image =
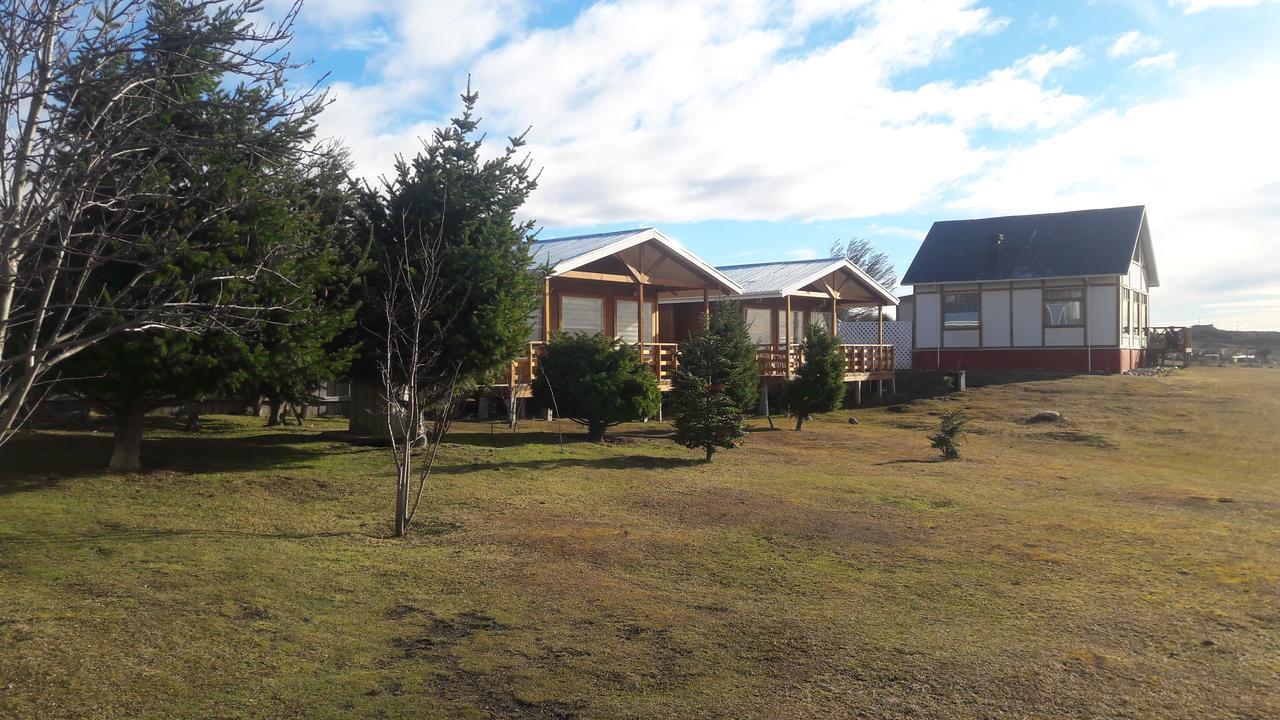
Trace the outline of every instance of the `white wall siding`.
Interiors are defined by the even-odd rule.
[[[1125,286],[1136,289],[1144,293],[1148,291],[1145,274],[1141,265],[1137,263],[1131,263]]]
[[[968,348],[980,346],[980,330],[948,330],[944,332],[944,348]]]
[[[1011,299],[1010,290],[995,290],[982,292],[981,309],[981,321],[982,343],[983,347],[1006,347],[1010,345],[1011,336],[1010,307]]]
[[[1042,342],[1042,330],[1043,314],[1040,288],[1014,289],[1012,302],[1013,346],[1040,346]]]
[[[917,294],[915,303],[916,309],[915,325],[916,341],[916,346],[923,348],[938,348],[941,319],[940,321],[940,296],[934,292],[927,294]]]
[[[1044,332],[1044,342],[1045,346],[1069,346],[1080,347],[1084,346],[1084,328],[1080,327],[1073,327],[1069,328],[1046,328]]]
[[[1088,344],[1092,346],[1114,346],[1118,344],[1119,316],[1117,289],[1115,285],[1089,286],[1086,303],[1087,313]]]

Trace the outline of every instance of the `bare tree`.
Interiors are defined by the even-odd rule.
[[[385,319],[384,356],[379,362],[388,435],[397,470],[394,535],[403,538],[415,515],[436,460],[439,447],[453,419],[462,362],[454,359],[451,371],[441,372],[446,336],[453,324],[446,309],[445,321],[441,323],[441,305],[448,300],[457,283],[442,272],[443,226],[433,235],[422,232],[421,228],[410,228],[402,216],[400,242],[382,258],[387,280],[383,295]],[[424,454],[423,462],[415,469],[414,451]],[[418,485],[411,505],[409,499],[415,479]],[[423,422],[428,411],[432,417],[429,425]]]
[[[869,240],[854,237],[846,241],[834,241],[830,248],[831,257],[844,257],[885,288],[891,290],[896,286],[898,277],[887,253],[876,250]],[[876,308],[850,308],[845,311],[843,318],[847,320],[875,319],[877,312]]]
[[[314,117],[326,100],[316,84],[300,90],[287,84],[285,73],[300,66],[285,51],[300,4],[292,4],[276,22],[259,21],[261,0],[0,0],[0,445],[12,435],[61,363],[104,339],[129,331],[164,329],[188,331],[231,330],[256,320],[263,309],[247,299],[256,280],[272,272],[272,261],[287,249],[244,263],[216,263],[175,273],[174,256],[191,251],[191,241],[236,212],[248,195],[222,184],[169,182],[163,169],[185,166],[189,177],[197,177],[214,152],[242,158],[245,170],[263,174],[306,153]],[[196,127],[174,119],[203,117],[210,106],[245,121],[236,129]],[[182,82],[198,75],[218,78],[197,91],[177,92]],[[181,31],[165,35],[156,32],[160,20]],[[155,216],[157,206],[183,210]],[[109,286],[100,281],[108,271],[114,278]]]

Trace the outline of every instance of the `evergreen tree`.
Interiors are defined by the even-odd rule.
[[[302,238],[308,250],[290,261],[280,277],[274,276],[261,283],[262,304],[278,309],[268,312],[267,320],[243,335],[251,357],[245,392],[255,403],[264,396],[270,409],[267,425],[280,425],[283,405],[303,406],[314,402],[317,388],[349,371],[360,341],[352,331],[361,296],[359,276],[366,268],[367,240],[363,242],[354,228],[355,194],[348,177],[349,162],[344,148],[329,146],[318,152],[312,165],[281,179],[272,217],[260,221],[260,227],[274,227],[279,234]]]
[[[235,297],[235,308],[208,325],[174,327],[161,315],[128,333],[110,334],[107,329],[125,321],[124,316],[103,311],[91,328],[104,330],[106,337],[65,360],[66,384],[115,416],[117,427],[111,469],[130,471],[140,469],[141,416],[160,405],[192,401],[238,390],[252,367],[247,339],[254,328],[293,323],[292,310],[305,308],[311,279],[289,275],[316,262],[317,225],[294,203],[302,153],[290,150],[310,141],[313,132],[309,111],[283,130],[270,108],[275,101],[268,93],[244,86],[225,88],[219,49],[208,46],[207,37],[235,18],[219,13],[209,19],[197,5],[168,0],[155,3],[147,19],[150,37],[136,58],[122,59],[103,70],[127,79],[141,72],[155,78],[152,86],[176,106],[173,112],[149,117],[127,130],[156,145],[155,157],[120,157],[113,171],[123,177],[139,171],[130,164],[142,163],[150,191],[107,203],[78,217],[76,232],[100,238],[101,246],[128,249],[103,253],[86,264],[84,282],[100,300],[145,291],[157,298],[184,296],[184,305],[213,307]],[[91,93],[76,98],[71,125],[92,122],[102,99]],[[179,291],[193,278],[221,277],[217,284]]]
[[[741,413],[746,414],[752,412],[757,402],[760,379],[757,361],[757,347],[751,336],[738,303],[732,299],[722,298],[715,303],[710,320],[709,332],[718,338],[722,360],[715,370],[711,383],[724,385],[724,391]]]
[[[675,442],[691,449],[698,448],[704,449],[709,463],[718,448],[730,449],[738,446],[746,435],[740,407],[728,393],[729,387],[725,380],[733,378],[735,348],[728,338],[713,330],[714,321],[704,318],[703,329],[679,345],[678,366],[673,376],[671,399],[674,413]]]
[[[553,337],[539,363],[532,390],[534,398],[545,407],[552,408],[557,414],[587,427],[589,441],[601,441],[608,427],[624,422],[637,420],[655,415],[660,408],[661,396],[652,368],[642,362],[636,347],[598,333],[591,335],[561,334]]]
[[[829,412],[838,408],[845,394],[844,375],[845,363],[836,338],[820,325],[814,324],[809,326],[802,346],[803,360],[794,377],[788,380],[784,387],[784,399],[788,408],[796,417],[796,431],[800,430],[806,418],[812,413]]]
[[[538,306],[540,284],[535,275],[528,237],[534,224],[515,217],[536,185],[527,160],[516,157],[524,145],[524,135],[508,138],[507,148],[495,158],[484,160],[481,151],[482,137],[474,110],[479,96],[468,87],[462,96],[463,112],[435,135],[411,161],[397,160],[394,177],[379,191],[365,193],[363,206],[373,243],[374,272],[368,275],[366,297],[358,321],[367,338],[378,339],[366,343],[354,373],[368,379],[379,378],[379,363],[385,355],[386,319],[383,302],[392,279],[386,268],[399,262],[406,249],[419,277],[428,271],[424,262],[441,278],[430,314],[421,325],[430,329],[433,357],[429,367],[418,368],[426,407],[456,388],[463,389],[487,382],[526,349],[529,313]]]

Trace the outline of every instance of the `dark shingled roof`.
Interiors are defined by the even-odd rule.
[[[935,222],[903,278],[903,285],[944,282],[967,282],[1016,279],[1127,274],[1140,235],[1149,244],[1149,233],[1145,232],[1145,205],[1066,212]],[[1154,263],[1149,246],[1145,246],[1149,274],[1154,278]]]

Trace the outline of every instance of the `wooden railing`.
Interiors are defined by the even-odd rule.
[[[845,374],[852,375],[878,373],[893,373],[895,363],[895,350],[893,345],[850,345],[839,345],[839,349],[845,361]],[[757,368],[763,377],[791,377],[803,362],[803,346],[799,344],[792,344],[788,353],[786,344],[761,344],[757,350]]]
[[[501,386],[509,386],[531,385],[535,376],[544,345],[543,341],[532,341],[527,343],[526,352],[520,357],[513,361],[504,377],[495,380],[494,385]],[[672,374],[677,365],[678,343],[660,343],[646,342],[640,348],[642,361],[651,367],[660,383],[670,382]]]

